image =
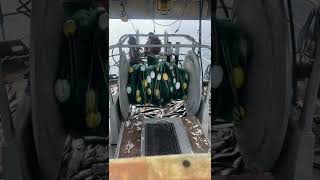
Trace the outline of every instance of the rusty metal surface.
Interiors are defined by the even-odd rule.
[[[194,153],[210,153],[211,151],[210,146],[202,130],[199,122],[197,118],[196,120],[196,117],[184,117],[183,116],[182,121],[185,127],[187,134],[188,137]]]
[[[124,158],[135,157],[140,156],[141,140],[142,120],[143,119],[135,118],[137,119],[132,119],[125,121],[125,123],[123,125],[124,130],[123,131],[122,138],[119,150],[119,154],[118,158]]]

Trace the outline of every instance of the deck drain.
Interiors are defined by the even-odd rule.
[[[158,155],[179,154],[181,153],[180,147],[178,141],[175,129],[173,123],[157,123],[155,124],[145,124],[145,155],[147,156]]]

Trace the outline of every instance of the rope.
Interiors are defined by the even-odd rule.
[[[134,31],[134,32],[138,32],[137,31],[134,25],[130,19],[129,20],[129,21],[131,24]]]
[[[227,18],[231,18],[230,17],[227,6],[226,5],[224,1],[225,0],[219,0],[220,3],[223,10],[225,14],[226,19]]]
[[[300,56],[299,60],[300,60],[304,57],[307,57],[312,59],[316,58],[315,57],[317,42],[319,37],[318,34],[320,31],[320,6],[316,8],[313,8],[308,17],[303,27],[300,32],[298,42],[298,52]]]
[[[0,27],[3,41],[4,40],[6,39],[5,36],[4,21],[4,14],[3,16],[1,1],[0,2]]]
[[[203,0],[200,0],[199,3],[199,44],[202,44],[202,38],[201,40],[202,36],[202,18],[203,4]],[[200,60],[200,64],[201,70],[203,69],[202,58],[201,51],[201,47],[199,47],[198,52],[198,53]],[[203,71],[201,71],[202,79],[202,83],[203,81]]]
[[[155,19],[154,4],[154,0],[153,1],[153,19],[152,19],[154,27],[154,34],[155,32],[155,24],[160,26],[167,27],[171,26],[177,23],[178,21],[179,23],[178,27],[174,33],[177,33],[179,31],[182,21],[183,15],[184,17],[185,11],[186,9],[188,4],[188,0],[185,0],[185,3],[184,7],[183,12],[182,11],[180,18],[181,16],[180,20],[176,20],[173,22],[169,24],[161,24],[156,22]]]
[[[224,80],[217,90],[215,90],[218,95],[214,95],[214,99],[213,104],[215,108],[213,111],[215,118],[217,117],[228,120],[231,118],[234,122],[234,123],[238,124],[245,115],[245,110],[242,106],[240,95],[244,82],[246,65],[247,65],[248,49],[248,43],[244,36],[236,28],[231,21],[221,20],[215,19],[213,29],[214,33],[215,55],[215,62],[214,64],[222,66],[225,76]],[[232,117],[229,116],[232,114]]]
[[[30,5],[31,7],[31,0],[18,0],[18,1],[20,4],[20,6],[16,9],[17,11],[18,12],[25,15],[26,16],[30,18],[31,16],[31,9],[27,6]]]
[[[177,23],[178,21],[182,21],[180,20],[176,20],[173,22],[169,24],[163,24],[157,23],[153,18],[152,22],[153,20],[154,24],[161,26],[168,27],[168,26],[172,26],[172,25]]]
[[[296,40],[294,26],[294,21],[292,9],[292,5],[291,0],[287,0],[288,10],[289,15],[290,29],[291,38],[292,52],[292,70],[293,76],[292,80],[293,92],[293,104],[295,104],[296,106],[297,100],[296,98],[297,80],[296,70],[297,66],[296,49]]]

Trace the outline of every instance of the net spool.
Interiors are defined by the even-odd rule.
[[[198,58],[194,52],[189,51],[182,68],[177,66],[175,63],[171,63],[164,61],[147,66],[146,64],[135,64],[130,67],[124,52],[121,53],[119,65],[119,73],[120,71],[119,82],[120,104],[121,112],[125,118],[128,117],[130,104],[135,105],[147,105],[151,104],[157,106],[164,106],[173,100],[184,100],[189,115],[196,115],[200,107],[202,89],[201,70]]]
[[[202,91],[202,76],[200,63],[198,58],[194,51],[190,50],[185,57],[185,59],[183,65],[184,69],[188,72],[189,76],[189,86],[192,88],[188,88],[188,97],[185,101],[185,106],[188,115],[196,115],[198,112],[200,107]]]

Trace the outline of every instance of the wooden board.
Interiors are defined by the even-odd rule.
[[[135,158],[131,158],[110,160],[109,169],[109,180],[170,180],[211,180],[211,158],[210,154],[196,154],[190,155],[179,155],[159,156],[155,156]]]

